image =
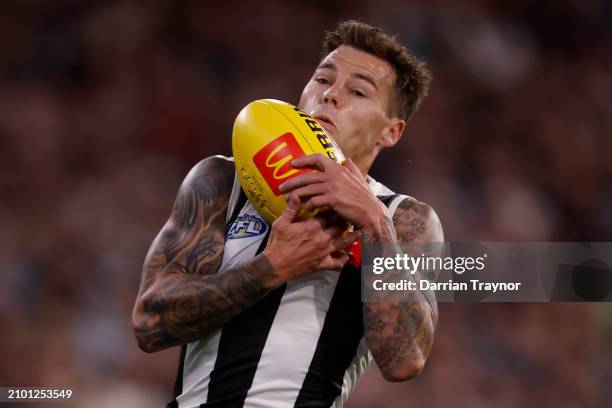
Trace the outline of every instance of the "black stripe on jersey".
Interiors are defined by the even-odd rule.
[[[398,197],[398,194],[394,194],[390,195],[385,195],[377,196],[377,198],[385,204],[385,206],[389,207],[389,206],[393,200],[397,197]]]
[[[348,367],[356,354],[359,343],[364,333],[362,311],[360,270],[351,264],[347,264],[342,270],[328,310],[322,330],[310,366],[295,404],[295,408],[326,408],[330,406],[342,391],[344,375]],[[398,194],[377,197],[388,207]]]
[[[272,291],[260,301],[224,325],[222,331],[215,366],[210,375],[207,402],[199,407],[212,408],[220,407],[229,408],[242,408],[248,392],[251,386],[269,333],[285,290],[286,284]],[[270,230],[262,242],[257,252],[258,254],[265,248]]]
[[[186,353],[187,345],[182,345],[180,354],[178,370],[176,379],[173,391],[173,400],[167,404],[167,408],[178,408],[178,403],[176,399],[182,392],[183,380],[183,371]]]
[[[240,190],[238,199],[231,216],[229,220],[226,225],[226,236],[227,234],[227,229],[230,228],[240,213],[240,212],[246,203],[247,201],[247,197],[245,193],[242,188]]]

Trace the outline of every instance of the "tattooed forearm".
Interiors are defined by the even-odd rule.
[[[416,291],[414,298],[406,302],[392,301],[364,302],[364,323],[368,345],[381,371],[387,379],[394,381],[409,379],[420,372],[431,349],[435,327],[437,323],[437,306],[434,294]],[[438,219],[429,207],[412,199],[405,199],[398,208],[393,218],[394,226],[383,228],[391,231],[381,234],[370,242],[384,242],[382,257],[394,257],[400,250],[396,242],[441,242],[443,238]],[[402,276],[409,279],[414,276]]]
[[[405,380],[417,374],[422,368],[431,348],[435,323],[432,318],[428,302],[377,302],[364,304],[364,321],[369,346],[379,366],[385,377],[391,380]]]
[[[255,303],[268,293],[269,289],[264,283],[267,276],[273,277],[271,266],[264,255],[260,255],[240,266],[214,274],[204,275],[185,274],[182,267],[174,273],[169,273],[144,295],[141,303],[142,311],[139,315],[142,319],[136,326],[136,336],[142,349],[148,351],[156,351],[160,349],[192,341],[210,334],[227,321]]]
[[[272,269],[264,256],[259,256],[239,267],[218,273],[223,254],[225,222],[229,198],[233,182],[234,165],[223,158],[213,157],[200,162],[189,174],[180,189],[170,218],[151,246],[143,267],[140,290],[133,310],[133,324],[136,337],[141,348],[146,351],[152,351],[192,341],[210,333],[231,318],[263,297],[268,291],[263,285]]]
[[[405,302],[393,301],[369,302],[364,303],[364,322],[368,344],[379,367],[387,379],[396,381],[408,379],[420,372],[431,349],[434,331],[437,319],[437,309],[423,298],[418,301]]]

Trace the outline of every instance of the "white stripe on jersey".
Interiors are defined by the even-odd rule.
[[[182,394],[176,398],[180,408],[195,408],[205,401],[208,390],[208,385],[210,378],[210,374],[213,370],[215,363],[221,335],[220,329],[207,339],[203,339],[188,344],[185,356],[183,371],[183,387]]]
[[[251,387],[247,395],[244,406],[255,408],[280,408],[293,406],[297,398],[311,363],[325,319],[340,273],[335,271],[318,271],[288,282],[278,310],[270,331]],[[282,401],[282,404],[274,405],[271,401]]]

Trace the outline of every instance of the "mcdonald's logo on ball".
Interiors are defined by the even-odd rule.
[[[276,196],[280,195],[279,186],[289,178],[310,171],[307,169],[295,169],[290,165],[291,160],[305,155],[303,150],[292,133],[288,132],[272,141],[263,148],[254,156],[253,161]]]

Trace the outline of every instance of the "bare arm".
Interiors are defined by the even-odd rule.
[[[437,323],[437,306],[433,293],[423,292],[416,292],[417,299],[411,302],[385,301],[364,303],[364,324],[368,345],[381,371],[388,381],[402,381],[416,376],[423,368],[432,346],[435,327]],[[430,207],[411,198],[402,200],[394,215],[392,223],[388,218],[382,217],[378,234],[373,235],[370,240],[380,242],[443,242],[442,230],[438,217]],[[388,250],[393,253],[380,255],[394,257],[397,252]]]
[[[262,298],[271,288],[265,285],[273,271],[266,257],[261,254],[236,268],[218,272],[223,253],[224,243],[225,219],[234,176],[234,164],[222,157],[210,157],[197,164],[188,175],[180,188],[170,217],[152,244],[144,262],[140,287],[133,311],[132,319],[135,336],[142,350],[152,352],[193,341],[209,334],[233,317]]]
[[[193,341],[211,334],[225,323],[261,299],[272,289],[297,276],[322,269],[341,269],[349,256],[341,251],[352,238],[342,236],[342,229],[336,226],[326,226],[323,220],[314,218],[306,221],[295,221],[300,205],[298,198],[291,200],[283,214],[273,223],[266,248],[262,253],[236,267],[219,271],[224,245],[225,222],[234,173],[234,164],[220,157],[211,157],[197,164],[188,175],[180,188],[171,216],[152,244],[144,262],[140,288],[132,314],[133,327],[137,341],[142,350],[152,352]]]

